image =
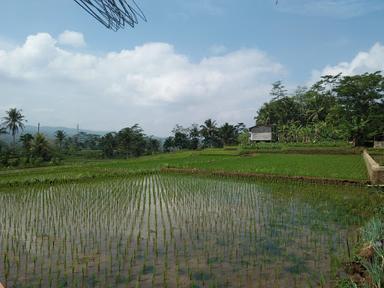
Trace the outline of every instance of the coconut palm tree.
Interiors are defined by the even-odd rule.
[[[34,138],[31,134],[27,133],[25,134],[20,136],[20,142],[22,143],[23,147],[23,148],[27,154],[29,153],[31,149],[31,145],[32,141]]]
[[[66,136],[64,131],[62,130],[58,130],[57,132],[56,130],[55,137],[57,142],[59,146],[60,151],[62,147],[62,144]]]
[[[223,142],[224,145],[227,145],[236,144],[238,134],[235,126],[231,125],[226,122],[223,126],[220,127],[218,131],[220,137]]]
[[[49,161],[52,157],[51,152],[48,141],[47,140],[43,134],[39,133],[37,133],[34,138],[31,144],[31,148],[32,156],[36,158],[41,158],[45,161]]]
[[[19,130],[23,130],[24,128],[25,116],[21,113],[22,111],[15,108],[12,108],[7,111],[6,112],[7,116],[3,118],[4,122],[2,124],[12,135],[13,139],[13,143],[14,149],[16,144],[16,139],[15,137]]]
[[[215,143],[215,141],[217,137],[218,127],[217,129],[216,121],[212,120],[213,119],[209,119],[205,121],[203,125],[200,126],[201,130],[200,129],[201,134],[204,138],[203,143],[204,141],[205,146],[209,147],[213,147]]]

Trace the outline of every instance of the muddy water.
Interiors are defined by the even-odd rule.
[[[356,240],[356,228],[367,215],[359,215],[356,211],[369,208],[373,210],[379,203],[371,192],[358,188],[279,183],[251,182],[183,176],[153,175],[114,181],[54,186],[34,186],[13,191],[0,191],[0,281],[8,287],[243,287],[304,287],[320,285],[330,286],[337,275],[339,263],[348,257],[349,249]]]

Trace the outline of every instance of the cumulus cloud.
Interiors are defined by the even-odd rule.
[[[333,66],[328,65],[320,71],[316,70],[312,72],[312,82],[317,81],[321,75],[336,75],[340,73],[344,75],[351,75],[362,74],[368,72],[384,71],[384,46],[379,43],[375,43],[369,51],[365,52],[360,52],[349,62],[342,62]]]
[[[81,126],[85,128],[114,130],[138,123],[149,133],[161,136],[167,135],[176,123],[188,125],[194,122],[200,123],[210,117],[222,122],[227,121],[252,123],[255,112],[267,98],[271,83],[285,74],[284,67],[261,51],[253,49],[244,49],[213,57],[207,57],[196,62],[191,61],[187,56],[176,52],[174,47],[167,43],[147,43],[131,49],[107,53],[102,56],[67,50],[60,46],[60,42],[47,33],[40,33],[28,37],[23,44],[10,50],[0,50],[0,85],[2,92],[0,96],[3,107],[16,106],[22,108],[31,123],[41,122],[45,125],[56,125],[75,126],[79,121]]]
[[[86,43],[83,34],[78,32],[70,31],[65,31],[59,35],[58,40],[60,44],[75,47],[73,48],[78,48],[86,46]]]

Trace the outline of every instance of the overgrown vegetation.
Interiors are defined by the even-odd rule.
[[[345,268],[349,277],[340,281],[337,287],[342,288],[364,287],[373,288],[381,288],[384,284],[384,218],[382,213],[380,216],[376,216],[369,220],[361,230],[361,239],[356,248],[356,253],[353,257],[353,261],[346,263]]]
[[[351,76],[344,76],[340,74],[335,76],[325,76],[310,88],[300,87],[292,94],[288,94],[283,84],[279,81],[274,84],[271,92],[272,100],[261,107],[256,116],[257,125],[275,125],[279,142],[300,142],[304,143],[324,141],[352,141],[356,146],[371,145],[375,136],[382,136],[384,132],[384,78],[380,72]]]

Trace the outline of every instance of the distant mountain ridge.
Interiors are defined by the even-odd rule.
[[[58,126],[59,127],[44,126],[40,126],[40,133],[44,134],[48,139],[53,140],[55,136],[56,131],[60,130],[64,131],[67,136],[71,137],[77,134],[78,132],[84,132],[88,134],[92,134],[100,136],[103,136],[108,133],[113,131],[99,131],[84,129],[79,129],[79,131],[75,128],[71,128]],[[27,133],[34,135],[38,132],[38,126],[26,125],[25,126],[24,130],[19,132],[16,136],[16,140],[18,141],[20,136]],[[12,142],[12,134],[4,134],[0,136],[0,141],[8,143]],[[164,137],[159,137],[152,135],[148,135],[158,140],[163,143],[165,139]]]
[[[54,139],[56,131],[61,130],[65,132],[66,136],[70,137],[76,135],[78,132],[77,128],[60,127],[42,126],[41,126],[40,129],[40,133],[44,134],[48,139]],[[16,136],[17,141],[19,139],[20,135],[28,133],[33,135],[37,133],[38,132],[38,128],[37,126],[25,125],[25,127],[23,131],[19,131],[19,132]],[[84,132],[88,134],[92,134],[102,136],[110,132],[108,131],[96,131],[84,129],[80,129],[79,128],[79,132]],[[10,143],[12,140],[12,135],[8,134],[5,134],[0,136],[0,140]]]
[[[42,133],[48,137],[50,137],[48,138],[54,137],[56,131],[60,130],[64,131],[67,136],[73,136],[77,134],[79,132],[84,132],[88,134],[93,134],[97,135],[102,136],[110,132],[111,131],[96,131],[85,129],[79,129],[79,131],[75,128],[61,127],[41,126],[40,129],[40,133]],[[39,127],[35,126],[26,125],[24,131],[23,130],[24,135],[26,133],[35,134],[38,132],[38,128]]]

